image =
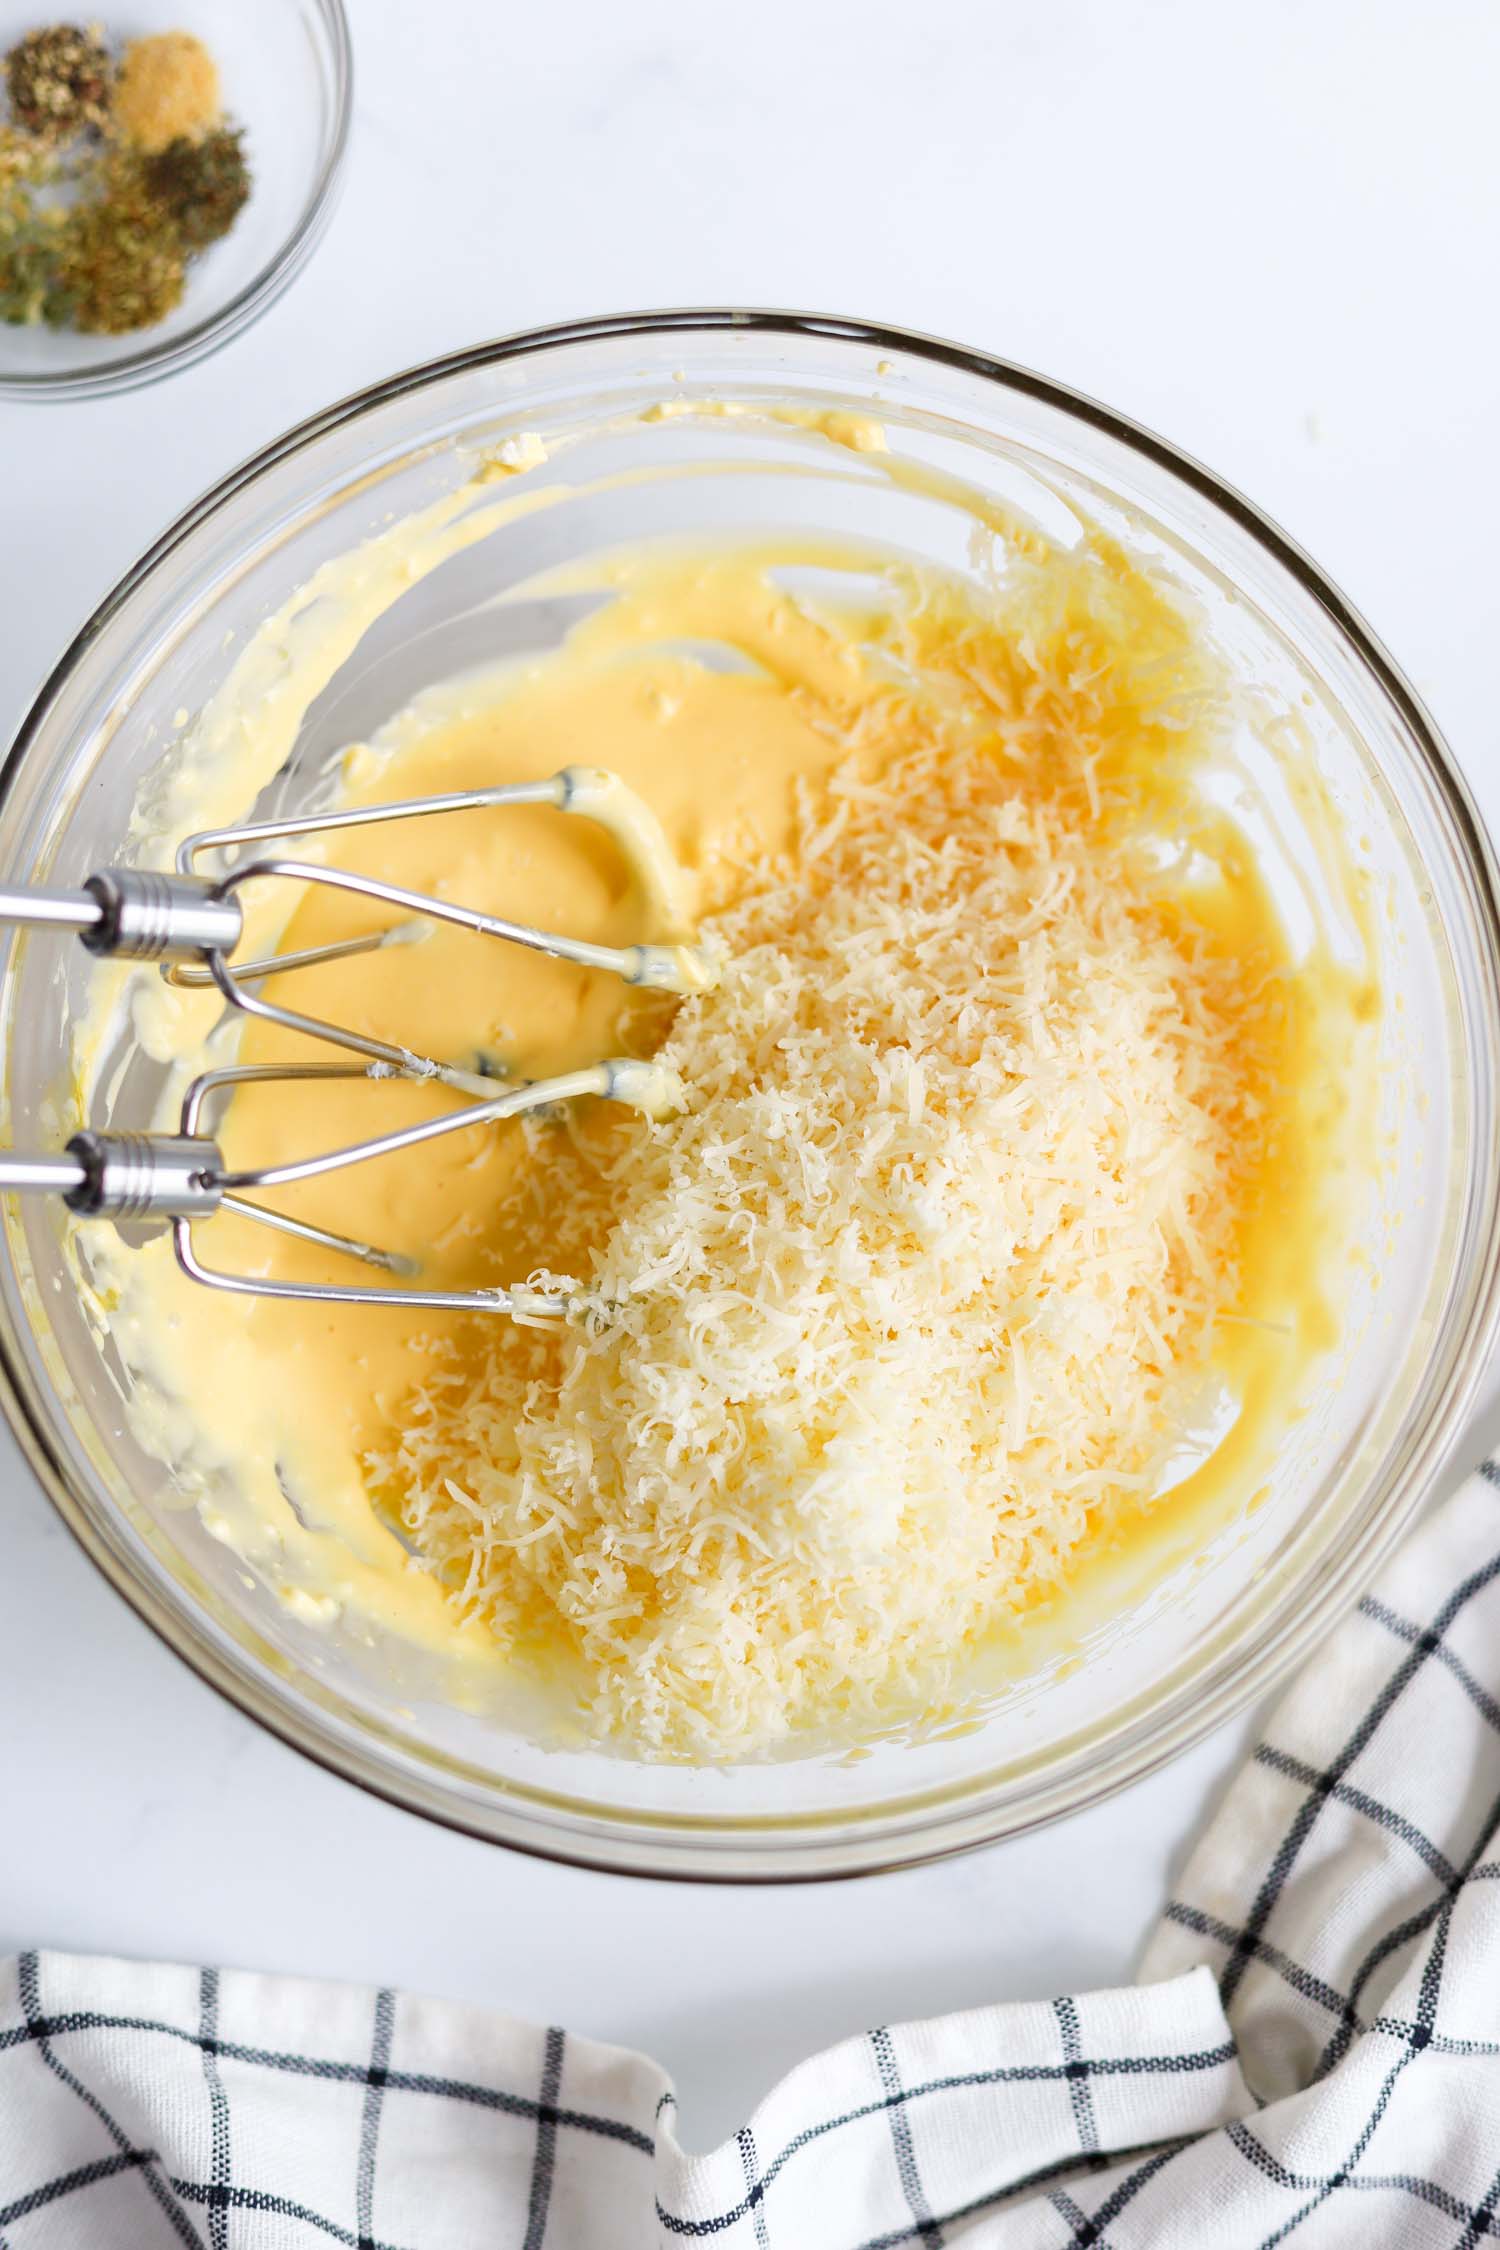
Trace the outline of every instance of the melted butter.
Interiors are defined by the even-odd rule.
[[[812,408],[732,399],[682,399],[665,401],[647,410],[644,419],[662,421],[673,419],[771,421],[814,434],[853,452],[889,454],[889,441],[884,425],[872,416],[845,409]]]
[[[605,767],[583,822],[539,806],[458,812],[353,833],[336,846],[339,865],[610,947],[690,935],[699,916],[733,897],[747,866],[788,849],[797,795],[855,753],[877,765],[924,728],[975,754],[993,754],[998,714],[1065,731],[1071,697],[1086,699],[1094,758],[1043,783],[1112,835],[1175,941],[1223,964],[1258,963],[1244,1041],[1262,1060],[1267,1154],[1239,1225],[1241,1299],[1224,1328],[1210,1381],[1238,1409],[1230,1429],[1162,1503],[1101,1510],[1091,1570],[1126,1553],[1159,1569],[1253,1499],[1314,1365],[1338,1334],[1333,1302],[1348,1231],[1347,1199],[1330,1184],[1352,1176],[1373,985],[1320,940],[1294,960],[1271,887],[1234,820],[1199,797],[1197,768],[1213,754],[1214,685],[1182,614],[1115,544],[1098,537],[1065,561],[1033,539],[1017,550],[1046,596],[1047,650],[977,616],[964,592],[884,558],[885,601],[799,602],[782,583],[787,565],[810,565],[866,586],[873,558],[819,542],[615,556],[531,590],[586,584],[609,595],[554,655],[429,693],[343,760],[339,802],[357,805],[540,779],[585,761]],[[138,1381],[130,1409],[137,1436],[173,1468],[210,1523],[298,1612],[490,1665],[494,1654],[371,1504],[360,1463],[463,1318],[208,1295],[180,1275],[165,1239],[131,1251],[93,1241],[111,1329]],[[424,938],[277,979],[271,998],[500,1078],[552,1076],[615,1054],[650,1054],[663,1004],[598,973],[435,924]],[[403,585],[534,495],[476,506],[472,490],[388,534],[294,599],[252,646],[139,825],[168,839],[242,814],[287,753],[304,709]],[[501,1195],[528,1160],[519,1128],[484,1126],[265,1199],[338,1233],[421,1254],[423,1286],[469,1289],[519,1280],[548,1263],[547,1188],[539,1172],[520,1199]],[[454,1096],[416,1083],[357,1079],[243,1089],[221,1136],[230,1164],[277,1164],[451,1109]],[[176,1059],[174,1083],[225,1054],[213,999],[108,966],[77,1053],[80,1088],[122,1001],[148,1051]],[[368,1279],[312,1247],[222,1216],[201,1240],[216,1265],[285,1280]],[[375,926],[369,903],[321,889],[266,904],[261,929],[286,948],[317,947]],[[246,1062],[328,1059],[294,1035],[254,1023],[237,1050]],[[880,448],[853,417],[820,433],[861,452]]]

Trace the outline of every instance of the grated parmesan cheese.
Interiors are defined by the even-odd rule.
[[[589,1729],[649,1756],[718,1761],[765,1754],[806,1730],[862,1730],[948,1697],[984,1635],[1058,1584],[1108,1505],[1149,1490],[1236,1292],[1236,1228],[1261,1142],[1255,1064],[1244,1029],[1245,969],[1170,923],[1106,837],[988,757],[947,747],[905,755],[873,781],[851,764],[804,814],[798,851],[705,926],[730,957],[721,986],[680,1005],[660,1053],[690,1089],[686,1112],[660,1124],[597,1113],[573,1134],[548,1133],[525,1191],[544,1199],[559,1247],[553,1275],[586,1288],[591,1309],[565,1333],[486,1330],[438,1366],[369,1472],[458,1603],[515,1648],[565,1650]]]

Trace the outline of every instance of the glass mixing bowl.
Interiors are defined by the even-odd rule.
[[[280,296],[313,251],[335,206],[353,108],[351,40],[342,0],[128,0],[100,11],[113,44],[176,29],[199,36],[218,62],[226,112],[245,129],[254,192],[229,234],[190,264],[183,300],[160,324],[122,335],[93,335],[39,325],[0,326],[0,398],[44,400],[90,397],[147,383],[204,358],[247,328]],[[0,54],[52,16],[37,0],[0,0]]]
[[[1246,502],[1156,439],[1052,384],[969,350],[836,319],[710,311],[602,320],[487,345],[392,379],[316,417],[228,476],[161,539],[92,618],[42,691],[9,756],[0,786],[0,863],[13,878],[72,882],[119,851],[136,787],[251,631],[325,560],[469,478],[478,452],[523,431],[586,433],[562,459],[532,473],[560,496],[453,557],[374,625],[309,712],[290,766],[290,786],[432,681],[553,638],[563,604],[502,601],[521,580],[629,539],[794,527],[972,567],[972,518],[942,496],[944,473],[1077,537],[1076,509],[1123,532],[1183,585],[1237,672],[1298,727],[1377,905],[1385,993],[1379,1124],[1387,1159],[1364,1221],[1365,1262],[1351,1267],[1345,1337],[1252,1507],[1102,1622],[1075,1654],[1014,1685],[969,1725],[930,1740],[721,1771],[649,1766],[590,1750],[542,1749],[447,1700],[407,1651],[301,1623],[210,1536],[126,1429],[119,1368],[79,1303],[56,1210],[10,1202],[0,1294],[4,1406],[57,1509],[118,1589],[203,1677],[294,1746],[398,1803],[481,1836],[580,1863],[661,1876],[766,1880],[849,1874],[949,1853],[1078,1808],[1146,1772],[1267,1689],[1357,1595],[1420,1500],[1472,1397],[1496,1325],[1500,1160],[1494,1106],[1500,987],[1495,861],[1465,788],[1410,689],[1333,586]],[[59,1023],[81,1004],[89,968],[72,941],[44,935],[8,945],[0,969],[8,1137],[22,1146],[55,1145],[61,1123]],[[790,418],[640,417],[665,398],[870,412],[923,477],[905,484]],[[1282,790],[1281,828],[1295,846],[1297,799]]]

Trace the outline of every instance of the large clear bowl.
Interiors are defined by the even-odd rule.
[[[452,558],[375,626],[310,710],[293,768],[308,773],[430,681],[555,634],[559,604],[495,604],[535,572],[638,537],[794,527],[891,545],[966,570],[972,522],[926,479],[903,483],[791,418],[640,417],[664,397],[873,412],[896,455],[1040,515],[1061,538],[1076,534],[1075,509],[1117,527],[1174,574],[1241,676],[1294,723],[1377,901],[1384,993],[1378,1122],[1386,1159],[1360,1227],[1368,1258],[1351,1269],[1344,1336],[1253,1505],[1095,1628],[1080,1651],[999,1696],[974,1725],[932,1740],[715,1772],[651,1766],[586,1750],[544,1749],[447,1699],[408,1651],[301,1624],[210,1536],[127,1432],[119,1370],[82,1311],[55,1210],[9,1203],[0,1302],[5,1408],[56,1507],[117,1588],[187,1661],[248,1713],[330,1768],[414,1810],[495,1840],[586,1864],[650,1874],[759,1881],[837,1875],[915,1861],[995,1838],[1091,1802],[1169,1757],[1268,1687],[1357,1595],[1428,1486],[1481,1377],[1497,1317],[1497,1137],[1493,1094],[1500,1019],[1495,863],[1467,792],[1412,692],[1334,587],[1247,503],[1158,440],[1054,385],[971,351],[842,320],[716,310],[605,320],[489,344],[393,379],[319,415],[231,474],[165,535],[86,625],[23,724],[0,783],[0,862],[8,877],[74,880],[118,850],[138,782],[250,632],[324,561],[471,476],[477,452],[520,430],[593,432],[537,475],[571,491]],[[61,1026],[84,998],[89,968],[73,941],[46,935],[8,946],[0,970],[8,1138],[24,1146],[56,1143]]]

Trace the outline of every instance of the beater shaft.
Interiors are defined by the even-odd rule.
[[[222,892],[222,886],[193,873],[165,873],[151,869],[121,868],[95,871],[76,892],[49,888],[0,888],[0,923],[74,930],[88,950],[96,955],[147,960],[201,960],[210,953],[231,951],[242,934],[243,916],[237,899]]]
[[[6,1152],[0,1154],[0,1192],[57,1192],[72,1206],[72,1199],[86,1184],[87,1174],[80,1160],[68,1153],[27,1156]]]

